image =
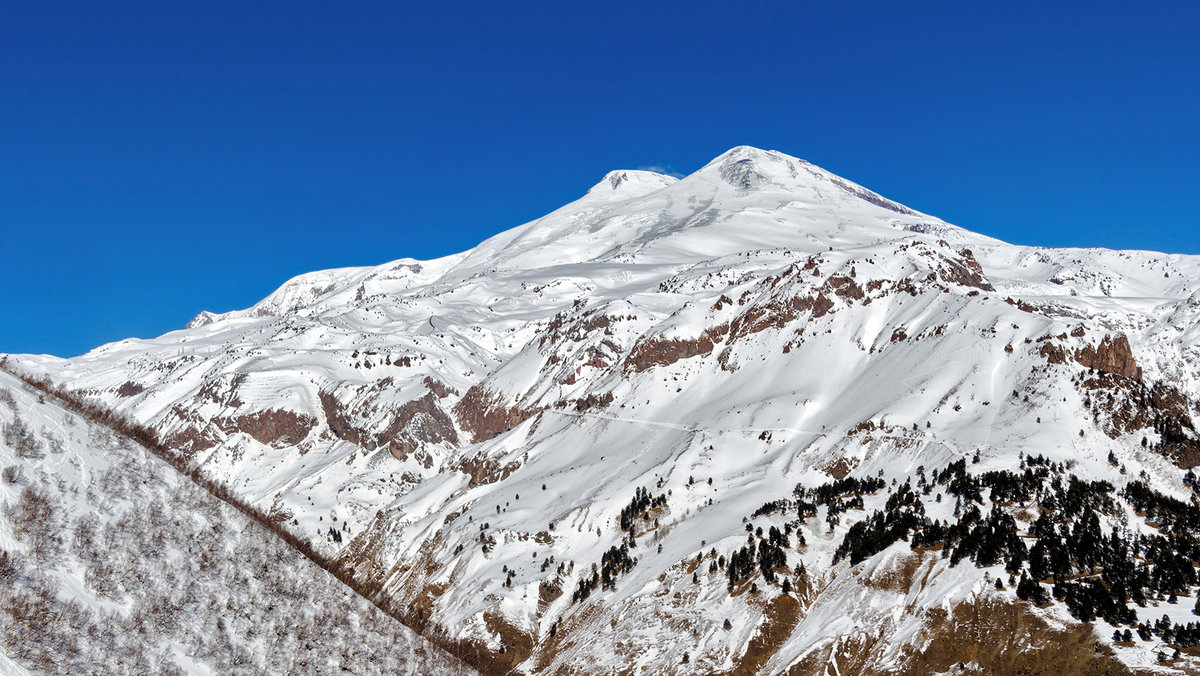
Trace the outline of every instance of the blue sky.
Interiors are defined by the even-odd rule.
[[[575,199],[610,169],[656,166],[687,174],[730,147],[746,143],[802,157],[892,198],[976,231],[1022,244],[1100,246],[1200,254],[1196,200],[1200,175],[1200,9],[1193,3],[822,3],[362,3],[9,2],[0,5],[0,286],[4,291],[0,351],[76,355],[104,342],[177,329],[202,309],[222,311],[250,306],[288,278],[304,271],[450,254]]]

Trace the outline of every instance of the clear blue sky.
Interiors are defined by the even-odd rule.
[[[126,336],[152,336],[180,327],[199,311],[248,307],[294,274],[317,269],[451,254],[576,198],[610,169],[655,166],[686,174],[730,147],[744,143],[797,155],[904,203],[974,230],[1022,244],[1100,246],[1200,253],[1200,11],[1195,3],[846,2],[348,3],[18,2],[0,3],[0,352],[45,352],[68,356]]]

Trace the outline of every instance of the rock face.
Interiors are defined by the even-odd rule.
[[[436,444],[445,443],[457,445],[459,440],[453,421],[438,405],[435,393],[431,393],[403,405],[395,412],[392,422],[378,440],[387,443],[392,454],[403,461],[408,455],[426,444]]]
[[[294,446],[303,441],[316,425],[316,418],[298,414],[290,411],[269,409],[252,414],[239,416],[235,418],[219,419],[216,424],[226,433],[244,432],[263,444],[273,446]]]
[[[535,415],[537,411],[504,404],[500,396],[484,386],[476,386],[469,389],[453,409],[461,428],[470,433],[473,443],[490,440],[512,429],[522,422]]]
[[[356,426],[346,408],[333,393],[322,390],[319,395],[321,405],[329,431],[338,438],[364,447],[367,443],[367,434]]]
[[[1033,577],[1031,530],[1039,512],[1083,504],[1071,485],[1140,503],[1095,503],[1096,522],[1054,512],[1044,549],[1063,527],[1136,534],[1145,548],[1168,526],[1132,516],[1147,509],[1139,482],[1186,507],[1194,490],[1183,471],[1200,461],[1194,418],[1200,393],[1200,259],[1138,252],[1036,249],[1008,245],[910,210],[795,157],[741,146],[680,181],[647,172],[613,172],[577,201],[452,257],[303,274],[246,311],[202,315],[204,325],[153,340],[121,342],[72,361],[12,355],[0,362],[69,387],[90,401],[152,427],[204,477],[262,509],[351,574],[396,614],[492,673],[570,673],[584,668],[622,673],[917,673],[975,659],[953,632],[972,607],[987,611],[989,626],[1024,626],[1039,647],[1054,641],[1048,628],[1069,626],[1076,665],[1116,657],[1141,668],[1162,638],[1092,651],[1082,603],[1107,579],[1090,559],[1046,609],[1016,599],[1006,567]],[[992,531],[1006,533],[1004,556],[963,550]],[[1144,559],[1132,568],[1161,580],[1191,580]],[[1021,658],[1016,648],[989,652],[989,666]],[[952,521],[963,541],[930,540]],[[1153,625],[1153,604],[1130,610]],[[920,661],[926,644],[940,651]]]
[[[1111,335],[1106,335],[1098,346],[1094,348],[1090,345],[1085,346],[1076,353],[1076,360],[1083,366],[1107,373],[1118,375],[1135,380],[1140,380],[1142,376],[1142,371],[1135,361],[1128,339],[1124,334],[1119,334],[1115,338]]]
[[[711,354],[713,347],[713,341],[709,336],[705,335],[695,339],[653,339],[641,342],[635,346],[626,362],[627,368],[636,371],[643,371],[658,366],[666,366],[682,359],[687,359],[695,356]]]

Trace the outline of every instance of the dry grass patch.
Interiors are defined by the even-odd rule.
[[[751,640],[745,652],[738,660],[734,669],[727,673],[731,676],[750,676],[757,673],[779,650],[791,635],[803,614],[803,607],[796,599],[789,595],[781,594],[767,603],[757,632]]]
[[[1024,604],[984,598],[958,604],[948,613],[941,609],[932,610],[923,649],[912,651],[907,666],[896,673],[914,676],[946,671],[956,664],[970,665],[961,673],[1061,676],[1065,674],[1124,675],[1133,673],[1113,655],[1112,650],[1098,642],[1090,625],[1077,625],[1061,630],[1052,628]]]

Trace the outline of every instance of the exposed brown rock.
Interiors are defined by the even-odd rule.
[[[165,437],[163,442],[165,446],[173,450],[181,452],[185,455],[189,455],[213,448],[220,442],[210,434],[191,425],[178,428]]]
[[[1164,383],[1157,383],[1150,389],[1139,381],[1115,374],[1100,371],[1079,381],[1080,388],[1086,392],[1095,423],[1112,439],[1127,434],[1143,433],[1151,429],[1159,435],[1159,442],[1153,445],[1153,449],[1184,469],[1200,465],[1200,442],[1191,413],[1192,409],[1188,398],[1176,388]]]
[[[471,387],[454,407],[453,412],[461,427],[472,435],[471,443],[477,443],[491,439],[509,430],[537,413],[540,409],[524,409],[504,404],[501,397],[481,383]]]
[[[865,295],[862,288],[851,277],[835,275],[828,278],[827,285],[834,294],[840,297],[861,300]]]
[[[601,395],[589,394],[582,398],[574,400],[573,405],[574,409],[578,412],[586,411],[592,408],[602,408],[612,403],[614,396],[611,391]]]
[[[958,252],[961,262],[951,259],[947,260],[947,269],[942,271],[940,276],[943,280],[964,286],[974,287],[986,291],[993,291],[994,287],[990,283],[985,276],[982,267],[975,258],[971,250],[964,248]]]
[[[1038,351],[1038,354],[1045,358],[1049,364],[1062,364],[1067,362],[1067,351],[1061,346],[1051,342],[1043,342]]]
[[[237,393],[238,388],[247,378],[246,374],[240,373],[232,376],[228,382],[228,386],[224,388],[221,378],[206,381],[197,393],[198,397],[232,408],[238,408],[244,404]]]
[[[126,381],[116,390],[116,394],[121,397],[131,397],[141,393],[145,389],[143,385],[130,381]]]
[[[775,655],[787,640],[803,615],[803,607],[793,596],[781,594],[767,602],[762,619],[755,634],[751,639],[745,652],[737,659],[735,668],[726,673],[730,676],[751,676],[758,673],[771,657]]]
[[[1135,361],[1127,337],[1123,334],[1118,334],[1115,338],[1111,335],[1106,335],[1098,347],[1093,348],[1090,344],[1075,352],[1076,361],[1086,367],[1136,380],[1140,380],[1142,376],[1142,371]]]
[[[715,344],[712,339],[707,332],[696,339],[653,339],[641,341],[635,345],[626,360],[626,367],[633,371],[638,372],[657,366],[663,366],[691,357],[710,354]]]
[[[407,456],[427,443],[443,443],[457,444],[459,440],[452,418],[437,404],[436,394],[432,391],[417,399],[408,402],[397,408],[387,429],[376,437],[376,442],[381,445],[388,444],[390,452],[400,460],[405,460]],[[424,465],[428,468],[432,466],[432,461],[426,453]]]
[[[731,343],[750,335],[769,329],[781,329],[794,320],[802,313],[811,310],[814,305],[813,299],[807,296],[796,296],[785,299],[773,299],[769,302],[752,305],[729,324],[729,342]]]
[[[558,584],[541,581],[539,585],[538,606],[539,612],[544,613],[550,604],[562,596],[563,590]]]
[[[897,673],[914,676],[935,673],[946,673],[961,664],[971,664],[974,669],[955,673],[1002,674],[1021,674],[1053,676],[1068,674],[1125,675],[1133,673],[1115,657],[1111,650],[1098,641],[1090,624],[1073,624],[1064,629],[1053,628],[1021,602],[1010,602],[985,597],[959,603],[948,613],[940,608],[932,610],[920,651],[911,650],[909,662]],[[843,674],[865,672],[842,670]]]
[[[818,293],[817,297],[813,300],[812,307],[812,318],[819,318],[827,314],[833,307],[833,302],[822,293]]]
[[[520,467],[520,463],[515,461],[502,465],[497,459],[486,457],[481,452],[470,457],[462,459],[454,469],[468,474],[471,478],[469,486],[474,486],[494,483],[505,479]]]
[[[851,471],[857,467],[858,463],[857,459],[841,457],[817,468],[836,480],[839,480],[849,475]]]
[[[509,670],[501,671],[497,670],[492,673],[512,673],[520,663],[524,662],[533,651],[535,641],[533,636],[521,630],[509,622],[500,613],[486,612],[483,615],[484,622],[489,632],[499,637],[504,651],[494,656],[498,666],[506,662]]]
[[[246,433],[261,443],[274,446],[289,446],[298,444],[305,439],[317,422],[313,417],[284,410],[270,409],[232,418],[218,418],[213,421],[221,430],[228,434],[239,432]]]
[[[1020,310],[1030,313],[1038,313],[1039,311],[1037,307],[1025,302],[1021,300],[1015,300],[1010,297],[1005,299],[1005,302],[1016,307]]]
[[[355,426],[345,408],[332,393],[320,390],[319,397],[328,427],[333,434],[338,438],[361,446],[368,437],[366,433]]]
[[[573,321],[569,321],[569,312],[560,312],[554,316],[539,339],[539,346],[544,346],[548,344],[559,344],[565,341],[579,342],[598,331],[608,332],[612,323],[623,318],[603,314],[598,310],[592,310],[585,313]]]
[[[439,398],[444,398],[452,394],[457,395],[458,391],[443,383],[429,376],[425,376],[423,382],[430,391]]]

